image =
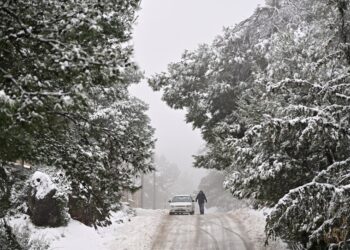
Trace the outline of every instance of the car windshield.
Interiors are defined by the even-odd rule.
[[[173,196],[172,202],[192,202],[192,200],[190,196],[175,196],[174,198]]]

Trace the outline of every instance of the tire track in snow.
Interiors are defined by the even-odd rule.
[[[163,216],[161,224],[156,234],[155,240],[152,246],[152,250],[170,250],[174,249],[189,250],[227,250],[225,249],[232,250],[254,250],[254,249],[247,239],[241,235],[246,235],[241,226],[230,217],[224,213],[222,214],[213,214],[189,216],[168,216]]]

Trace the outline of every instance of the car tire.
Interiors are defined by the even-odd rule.
[[[189,215],[194,215],[194,211],[193,211],[189,213],[191,214]]]
[[[173,215],[175,213],[169,212],[169,215]]]

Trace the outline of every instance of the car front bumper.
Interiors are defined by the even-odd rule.
[[[190,206],[189,208],[185,207],[172,207],[174,208],[170,208],[169,212],[172,213],[192,213],[193,211],[193,210]]]

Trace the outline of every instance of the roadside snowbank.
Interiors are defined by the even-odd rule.
[[[167,210],[136,209],[136,216],[132,218],[130,222],[127,222],[122,225],[123,226],[111,231],[106,228],[106,232],[102,232],[102,235],[104,235],[105,242],[108,242],[107,249],[114,250],[146,250],[151,249],[151,245],[153,241],[153,237],[156,235],[156,231],[162,219],[162,215],[167,213]]]
[[[240,208],[242,209],[237,209],[230,212],[231,215],[244,227],[244,231],[248,234],[248,236],[255,245],[255,249],[260,250],[287,250],[288,248],[287,244],[280,239],[276,239],[276,241],[270,240],[269,241],[267,246],[264,246],[266,239],[265,233],[264,231],[266,223],[266,215],[268,214],[268,210],[264,211],[265,210],[256,210],[248,208]]]
[[[56,249],[73,250],[79,249],[90,250],[132,250],[130,249],[145,250],[151,248],[152,239],[159,224],[162,216],[167,211],[161,210],[156,210],[136,209],[136,216],[133,217],[125,211],[121,211],[111,214],[111,218],[112,224],[107,227],[99,227],[96,231],[93,227],[89,227],[75,220],[70,220],[67,226],[63,227],[51,228],[38,227],[32,224],[28,216],[23,214],[19,214],[10,218],[9,223],[18,239],[20,239],[22,246],[29,250],[39,249],[42,250],[47,249],[52,250]]]
[[[72,219],[66,227],[50,228],[37,227],[33,225],[27,215],[18,215],[10,219],[9,222],[15,233],[22,241],[22,245],[25,245],[28,250],[38,249],[42,250],[46,249],[53,250],[57,249],[70,250],[82,249],[87,250],[149,250],[156,234],[156,231],[161,222],[163,215],[167,214],[167,210],[136,209],[136,217],[124,210],[112,214],[111,217],[112,224],[107,227],[100,227],[96,230]],[[284,250],[288,249],[286,244],[280,240],[274,241],[270,240],[268,246],[264,247],[265,239],[265,235],[264,230],[265,224],[265,216],[263,211],[259,211],[247,208],[243,208],[229,212],[236,221],[241,225],[243,229],[254,244],[256,250]],[[208,213],[215,213],[217,209],[213,208],[207,210]]]
[[[12,228],[15,235],[21,245],[25,249],[31,250],[38,249],[42,250],[47,249],[62,249],[66,250],[81,249],[91,250],[98,249],[103,249],[102,241],[94,228],[89,227],[75,220],[70,220],[67,226],[54,228],[44,227],[37,227],[29,219],[28,215],[20,214],[10,218],[9,224]]]

